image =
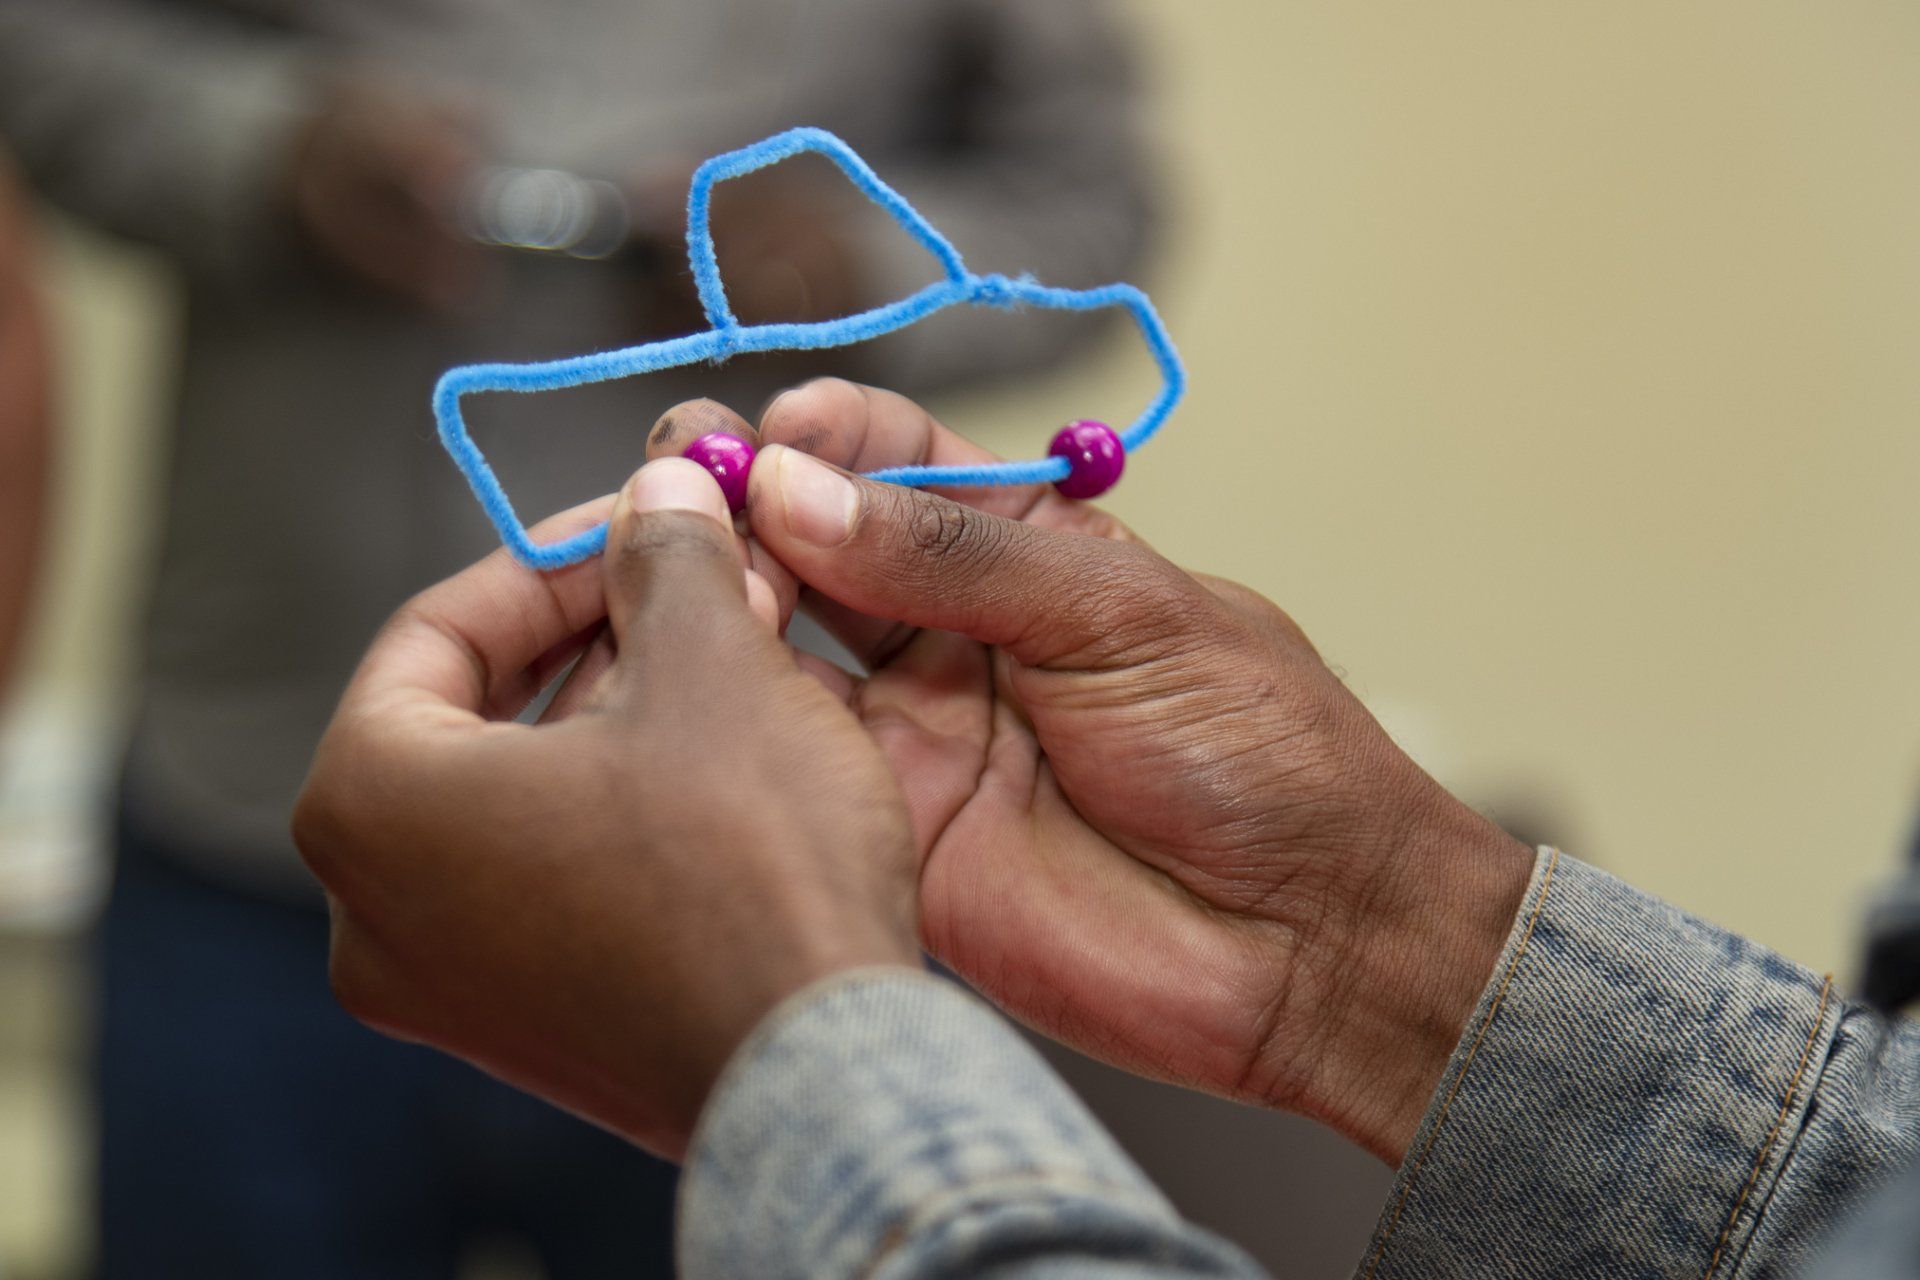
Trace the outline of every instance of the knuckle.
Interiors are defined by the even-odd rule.
[[[322,884],[331,887],[341,879],[346,856],[355,841],[357,807],[351,773],[336,764],[337,753],[351,747],[324,741],[312,772],[295,801],[290,818],[290,835],[304,862]]]
[[[813,455],[834,452],[833,446],[866,418],[866,396],[857,384],[836,376],[811,379],[776,396],[762,415],[761,434],[765,443],[785,445]]]
[[[317,880],[337,900],[356,900],[363,896],[363,884],[379,875],[383,849],[391,843],[395,801],[390,776],[404,764],[395,747],[375,733],[359,731],[351,719],[331,727],[316,753],[314,765],[290,812],[289,831],[299,855]]]
[[[1178,658],[1207,644],[1217,631],[1215,602],[1194,580],[1161,557],[1138,544],[1107,544],[1100,556],[1092,558],[1080,576],[1070,610],[1087,622],[1084,658],[1132,663]]]
[[[398,638],[428,628],[437,628],[436,614],[431,596],[423,591],[406,600],[385,621],[376,635],[373,647],[380,648]]]
[[[1217,598],[1225,608],[1243,620],[1258,634],[1283,649],[1301,650],[1317,658],[1317,650],[1298,623],[1277,604],[1249,586],[1226,578],[1202,574],[1195,577],[1201,586]]]
[[[328,882],[335,864],[334,853],[342,839],[343,827],[341,816],[323,783],[310,780],[295,802],[290,823],[291,836],[302,858],[323,884]]]
[[[1084,590],[1102,612],[1111,612],[1117,621],[1133,617],[1165,625],[1179,625],[1185,612],[1179,608],[1194,592],[1190,591],[1191,580],[1157,555],[1133,544],[1107,544],[1102,554],[1094,559],[1084,579]]]
[[[860,385],[846,378],[833,375],[823,375],[808,380],[799,385],[799,391],[818,398],[821,403],[848,407],[865,401],[865,391]]]
[[[1101,508],[1081,503],[1070,508],[1068,518],[1059,524],[1063,530],[1115,543],[1137,545],[1140,540],[1122,520]]]
[[[355,944],[349,933],[337,925],[329,953],[328,974],[330,987],[336,1002],[350,1017],[377,1030],[392,1026],[392,1011],[389,1006],[385,987],[364,948]]]
[[[617,551],[625,559],[642,561],[662,557],[695,558],[734,556],[733,534],[699,513],[683,511],[655,511],[637,514],[620,528]]]
[[[961,557],[984,558],[991,552],[993,522],[965,505],[932,495],[915,493],[911,496],[904,526],[908,545],[918,558],[945,561]]]

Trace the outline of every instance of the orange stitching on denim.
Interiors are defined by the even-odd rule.
[[[1502,978],[1486,1019],[1476,1036],[1459,1073],[1442,1102],[1433,1127],[1412,1166],[1384,1231],[1369,1261],[1364,1280],[1371,1280],[1401,1217],[1402,1212],[1424,1164],[1447,1120],[1453,1100],[1464,1082],[1481,1046],[1500,1012],[1508,989],[1527,950],[1550,891],[1560,852],[1555,848],[1543,877],[1541,888],[1514,956]]]
[[[1802,1049],[1799,1061],[1790,1080],[1779,1113],[1760,1150],[1746,1182],[1721,1233],[1703,1280],[1712,1280],[1728,1244],[1735,1225],[1786,1122],[1798,1095],[1800,1087],[1821,1029],[1832,992],[1833,979],[1829,974],[1824,981],[1814,1024]]]

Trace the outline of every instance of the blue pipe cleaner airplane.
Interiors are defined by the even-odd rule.
[[[1085,290],[1049,287],[1027,277],[972,273],[952,244],[837,135],[802,126],[706,161],[693,175],[689,194],[687,248],[708,331],[600,353],[534,363],[486,363],[451,368],[437,383],[432,401],[440,438],[504,543],[518,560],[535,569],[558,569],[596,556],[605,545],[606,524],[545,545],[533,541],[495,473],[469,432],[460,408],[463,396],[484,392],[540,393],[710,361],[719,364],[739,353],[837,348],[884,336],[960,303],[1008,309],[1026,305],[1071,312],[1123,307],[1132,315],[1164,379],[1160,394],[1119,437],[1129,455],[1160,430],[1184,394],[1186,378],[1181,361],[1147,294],[1131,284],[1116,283]],[[715,185],[810,151],[825,156],[939,262],[943,278],[904,299],[846,317],[820,322],[742,326],[731,310],[719,269],[710,222],[711,191]],[[1065,457],[973,466],[905,466],[867,473],[874,480],[910,486],[1001,486],[1057,482],[1069,474]]]

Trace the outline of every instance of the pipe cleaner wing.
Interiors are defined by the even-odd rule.
[[[1162,391],[1118,438],[1129,455],[1160,430],[1185,392],[1185,372],[1169,335],[1146,294],[1131,284],[1116,283],[1084,290],[1051,287],[1027,277],[972,273],[952,244],[844,142],[827,130],[799,127],[706,161],[693,175],[689,194],[687,248],[698,296],[709,326],[707,331],[594,354],[534,363],[484,363],[453,368],[440,378],[432,398],[440,439],[514,557],[536,569],[555,569],[583,561],[604,549],[605,524],[548,544],[534,542],[461,415],[464,396],[485,392],[531,393],[568,388],[704,362],[720,363],[740,353],[837,348],[878,338],[960,304],[1008,309],[1026,306],[1081,312],[1123,307],[1133,317],[1163,378]],[[821,322],[742,325],[731,310],[719,269],[710,221],[711,192],[715,185],[808,152],[824,155],[864,194],[929,252],[940,267],[941,279],[904,298],[846,317]],[[997,486],[1057,482],[1067,477],[1070,463],[1061,456],[977,466],[907,466],[868,473],[875,480],[910,486]]]

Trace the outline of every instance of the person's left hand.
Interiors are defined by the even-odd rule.
[[[711,204],[711,227],[730,307],[742,323],[817,322],[849,314],[864,305],[867,289],[850,226],[861,201],[836,170],[824,163],[800,163],[762,171],[714,187]],[[690,332],[706,327],[685,266],[686,204],[692,168],[669,161],[631,185],[628,192],[638,242],[672,267],[644,297],[647,332]]]
[[[618,498],[585,506],[535,530],[542,541],[571,534],[612,512],[606,556],[557,573],[540,575],[499,553],[414,599],[380,634],[343,698],[295,811],[295,839],[332,901],[334,988],[349,1011],[390,1034],[434,1044],[670,1157],[679,1155],[713,1079],[742,1039],[783,997],[829,974],[860,966],[916,963],[913,843],[903,802],[876,747],[848,710],[799,667],[776,636],[778,606],[766,580],[744,568],[718,485],[694,463],[672,458],[645,466]],[[539,726],[511,720],[597,633],[605,617],[614,643],[594,643]]]

